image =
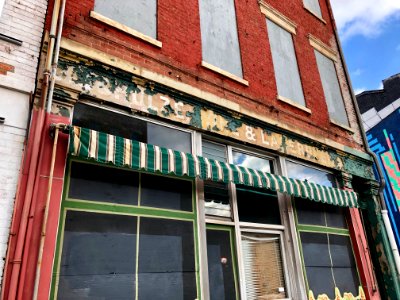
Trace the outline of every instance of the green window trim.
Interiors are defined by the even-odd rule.
[[[206,229],[225,231],[229,232],[230,240],[231,254],[233,262],[233,269],[235,285],[236,300],[239,300],[240,298],[239,280],[238,273],[238,267],[237,254],[235,250],[236,249],[235,236],[235,230],[234,226],[220,225],[207,223],[206,225]]]
[[[303,232],[337,235],[350,237],[349,238],[351,245],[352,255],[353,253],[354,258],[356,257],[354,251],[353,242],[350,235],[350,231],[347,229],[333,227],[314,225],[307,225],[298,223],[298,215],[295,202],[296,202],[294,197],[292,197],[292,205],[294,209],[294,214],[296,227],[296,231],[298,240],[300,254],[302,266],[303,274],[306,286],[307,294],[308,296],[312,290],[311,291],[308,280],[305,263],[302,243],[300,233]],[[356,259],[356,268],[358,279],[361,284],[361,279],[358,268]],[[342,292],[347,292],[343,291],[339,290]],[[360,286],[362,291],[361,285]]]
[[[195,183],[193,180],[183,179],[192,182],[192,212],[189,212],[159,208],[142,207],[130,205],[108,203],[88,200],[73,199],[69,199],[68,195],[70,183],[71,167],[72,162],[86,163],[99,165],[98,163],[90,162],[83,160],[69,158],[67,162],[67,167],[65,172],[66,176],[60,212],[55,255],[54,259],[52,279],[50,289],[50,299],[56,299],[58,291],[62,251],[64,240],[64,235],[66,216],[68,211],[78,211],[107,214],[133,216],[137,217],[138,225],[141,217],[145,217],[192,222],[193,226],[193,232],[194,256],[197,299],[202,299],[200,282],[199,249],[199,241],[196,202]],[[137,233],[136,250],[136,259],[137,265],[139,253],[138,249],[139,245],[138,241],[139,235]],[[118,168],[112,165],[99,164],[106,168]],[[138,270],[136,265],[136,278],[135,285],[138,286]],[[135,291],[136,295],[134,299],[138,299],[138,290],[136,287]],[[182,180],[181,177],[175,176],[175,178]],[[141,226],[137,226],[138,232]]]

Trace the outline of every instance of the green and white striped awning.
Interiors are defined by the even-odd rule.
[[[289,178],[211,159],[148,144],[80,127],[73,126],[70,132],[70,146],[69,151],[71,155],[84,159],[92,159],[99,162],[113,164],[117,166],[156,173],[171,174],[220,182],[240,184],[252,187],[262,188],[316,201],[346,207],[358,207],[357,194],[351,191],[328,187],[306,181]]]

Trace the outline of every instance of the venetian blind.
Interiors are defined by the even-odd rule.
[[[242,246],[244,265],[245,270],[246,290],[247,300],[271,299],[282,299],[286,298],[284,275],[280,246],[280,241],[278,236],[262,234],[253,234],[247,233],[242,235]]]

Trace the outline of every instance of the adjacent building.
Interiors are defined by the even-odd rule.
[[[38,61],[42,39],[47,2],[43,0],[34,1],[26,0],[17,1],[11,0],[0,0],[0,7],[0,271],[0,284],[1,284],[4,265],[6,259],[7,247],[10,233],[10,229],[21,168],[27,132],[29,125],[33,96],[35,90]]]
[[[30,167],[22,181],[19,196],[23,204],[14,217],[14,224],[21,224],[11,239],[3,292],[4,299],[365,299],[400,299],[400,287],[395,262],[383,221],[371,156],[367,153],[336,32],[329,1],[305,0],[286,1],[198,0],[177,1],[157,0],[107,1],[101,0],[50,0],[27,151]]]
[[[379,159],[380,167],[383,171],[386,183],[384,193],[386,203],[397,245],[400,246],[400,214],[399,210],[400,202],[400,158],[399,151],[400,131],[399,127],[400,121],[400,74],[397,74],[383,80],[383,88],[378,90],[365,91],[357,96],[358,105],[362,114],[363,125],[367,133],[368,143]]]

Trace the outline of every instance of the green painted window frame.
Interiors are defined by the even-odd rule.
[[[236,249],[235,233],[235,229],[234,226],[223,225],[219,225],[210,223],[206,223],[206,232],[208,229],[212,230],[216,230],[225,231],[229,232],[230,240],[231,254],[233,262],[233,268],[234,276],[235,288],[236,300],[239,300],[240,298],[239,278],[238,273],[238,265]]]
[[[354,252],[354,247],[353,242],[351,238],[349,229],[333,227],[323,226],[318,225],[298,224],[298,215],[296,205],[296,201],[295,197],[292,197],[292,204],[294,211],[295,220],[297,237],[298,241],[303,273],[306,286],[307,297],[310,290],[307,275],[304,258],[303,252],[303,248],[300,233],[302,232],[315,233],[337,235],[345,236],[349,237],[350,242],[353,255],[355,259],[357,257]],[[356,259],[355,260],[356,264],[356,269],[358,278],[361,285],[361,280]],[[347,216],[345,214],[346,224],[348,228]],[[320,204],[323,205],[329,205],[327,204]]]
[[[89,200],[72,199],[68,198],[70,182],[71,166],[72,162],[91,164],[100,166],[106,168],[114,168],[139,173],[148,173],[146,172],[139,172],[124,168],[119,168],[114,166],[83,160],[72,158],[68,158],[66,166],[64,187],[60,211],[59,223],[58,228],[55,255],[53,265],[53,271],[50,292],[50,299],[57,299],[59,279],[59,274],[64,237],[65,219],[68,211],[81,211],[97,213],[114,214],[120,215],[135,216],[140,220],[140,217],[147,217],[186,221],[191,221],[193,225],[194,251],[195,255],[196,285],[197,299],[202,300],[200,279],[199,250],[199,244],[198,221],[196,202],[196,192],[195,181],[175,176],[169,176],[169,177],[192,182],[192,210],[191,212],[160,208],[143,207],[123,204],[118,204],[106,202],[101,202]],[[138,202],[140,205],[140,175],[139,182]],[[139,252],[137,251],[136,255],[138,259]],[[167,177],[167,176],[160,175],[158,176]],[[138,285],[138,281],[134,284]]]

